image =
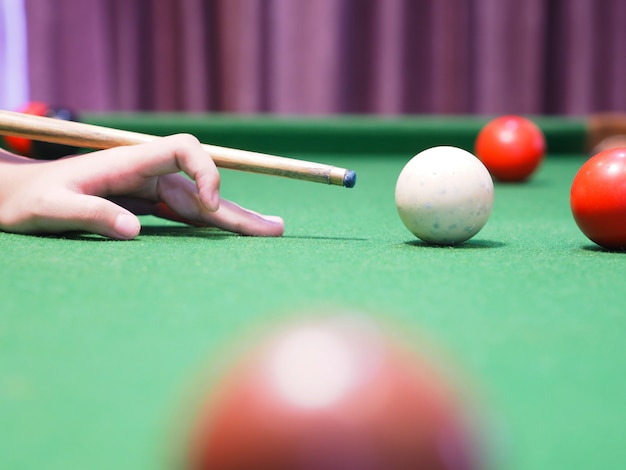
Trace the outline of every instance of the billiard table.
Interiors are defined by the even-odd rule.
[[[533,179],[523,184],[495,183],[495,204],[489,223],[471,240],[454,248],[429,246],[415,239],[400,222],[394,203],[395,180],[403,166],[416,152],[434,145],[457,145],[471,150],[475,136],[487,117],[412,117],[380,118],[351,116],[314,118],[185,114],[83,115],[85,122],[160,135],[189,131],[205,142],[328,163],[357,171],[358,179],[354,189],[226,170],[222,171],[222,196],[264,213],[281,215],[287,224],[283,238],[253,238],[146,217],[139,238],[125,243],[79,232],[50,237],[0,233],[0,468],[92,469],[139,469],[172,468],[170,456],[184,439],[184,411],[203,376],[227,366],[232,346],[260,335],[296,316],[358,311],[432,343],[460,374],[480,405],[491,456],[498,468],[521,470],[626,468],[624,429],[626,422],[626,355],[623,350],[626,327],[626,254],[594,246],[576,227],[569,208],[569,190],[574,175],[585,159],[586,123],[578,118],[543,117],[535,119],[546,134],[549,153]]]

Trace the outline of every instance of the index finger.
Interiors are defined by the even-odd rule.
[[[112,178],[106,178],[108,189],[114,189],[115,193],[136,191],[146,180],[173,173],[183,172],[196,182],[198,197],[203,206],[213,212],[219,207],[220,199],[219,193],[220,181],[218,169],[209,155],[194,136],[187,134],[177,134],[143,144],[124,147],[118,147],[98,152],[109,169],[108,174]],[[92,165],[91,170],[95,170]]]

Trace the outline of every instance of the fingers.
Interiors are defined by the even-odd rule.
[[[220,202],[219,188],[220,184],[219,173],[213,161],[194,136],[186,134],[179,134],[164,138],[146,145],[145,151],[157,153],[153,160],[147,160],[144,168],[138,168],[139,173],[147,177],[162,176],[181,171],[185,173],[195,181],[199,200],[207,210],[214,211],[218,209]],[[155,149],[150,148],[154,143]],[[161,192],[158,186],[156,191]]]
[[[76,159],[69,159],[66,163],[73,171],[80,165],[80,178],[75,181],[81,193],[105,196],[132,195],[156,202],[161,199],[161,178],[166,175],[184,172],[195,181],[194,191],[198,200],[206,210],[215,210],[219,207],[220,197],[219,193],[220,181],[219,173],[213,161],[195,137],[185,134],[180,134],[158,139],[152,142],[139,145],[118,147],[98,152]]]
[[[182,220],[195,225],[212,226],[225,230],[247,235],[270,236],[281,236],[284,230],[284,222],[279,217],[265,216],[220,199],[219,190],[219,174],[213,161],[194,136],[179,134],[137,146],[116,148],[101,153],[102,160],[106,165],[106,184],[98,194],[109,197],[123,195],[150,200],[155,203],[162,201],[174,212],[161,216],[172,219]],[[183,170],[192,180],[178,173]],[[99,172],[99,181],[103,180]],[[222,209],[221,204],[227,204]]]
[[[139,234],[141,227],[139,220],[134,214],[108,200],[99,197],[68,192],[52,195],[51,204],[41,204],[39,209],[26,227],[21,231],[30,232],[59,233],[69,231],[84,231],[99,234],[111,238],[123,240],[133,239]]]
[[[277,216],[273,216],[263,215],[246,209],[232,202],[222,199],[220,207],[217,211],[205,213],[203,219],[206,224],[228,231],[245,235],[255,236],[278,237],[283,235],[284,231],[284,224],[283,219]]]
[[[128,210],[115,204],[112,200],[131,200],[135,202],[145,202],[137,213],[152,213],[157,203],[164,202],[172,211],[160,215],[196,225],[211,226],[241,234],[261,236],[281,236],[284,230],[282,218],[262,215],[221,199],[219,192],[220,181],[217,169],[209,155],[194,137],[187,135],[178,135],[159,139],[145,144],[111,149],[73,158],[26,166],[28,185],[24,186],[23,199],[28,194],[31,201],[20,222],[9,223],[16,231],[49,233],[76,230],[86,231],[117,239],[132,239],[140,232],[140,223],[136,216]],[[180,174],[182,169],[190,178]]]
[[[217,211],[209,211],[198,202],[195,192],[193,182],[181,175],[174,174],[162,177],[162,200],[165,204],[156,215],[173,220],[181,221],[193,225],[210,226],[240,234],[258,236],[282,236],[284,229],[284,221],[279,217],[262,215],[244,208],[222,198]]]
[[[191,225],[215,227],[224,230],[244,235],[253,236],[281,237],[284,232],[284,223],[281,217],[264,215],[243,208],[229,201],[222,200],[218,211],[201,214],[193,218],[187,218],[182,216],[163,203],[158,204],[155,209],[154,215],[159,217],[184,223]]]

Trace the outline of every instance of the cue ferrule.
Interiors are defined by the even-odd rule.
[[[135,145],[156,140],[158,136],[88,124],[8,111],[0,109],[0,134],[21,137],[36,140],[94,149],[106,149],[119,146]],[[348,187],[354,187],[355,175],[353,171],[323,164],[267,154],[212,145],[202,144],[218,167],[222,168],[269,175],[281,176],[289,178]]]

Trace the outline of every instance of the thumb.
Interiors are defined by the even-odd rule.
[[[99,234],[110,238],[126,240],[135,238],[139,233],[141,226],[138,218],[129,211],[106,199],[95,196],[71,193],[66,195],[63,201],[59,201],[48,214],[43,214],[43,218],[47,227],[56,232],[76,230]]]

